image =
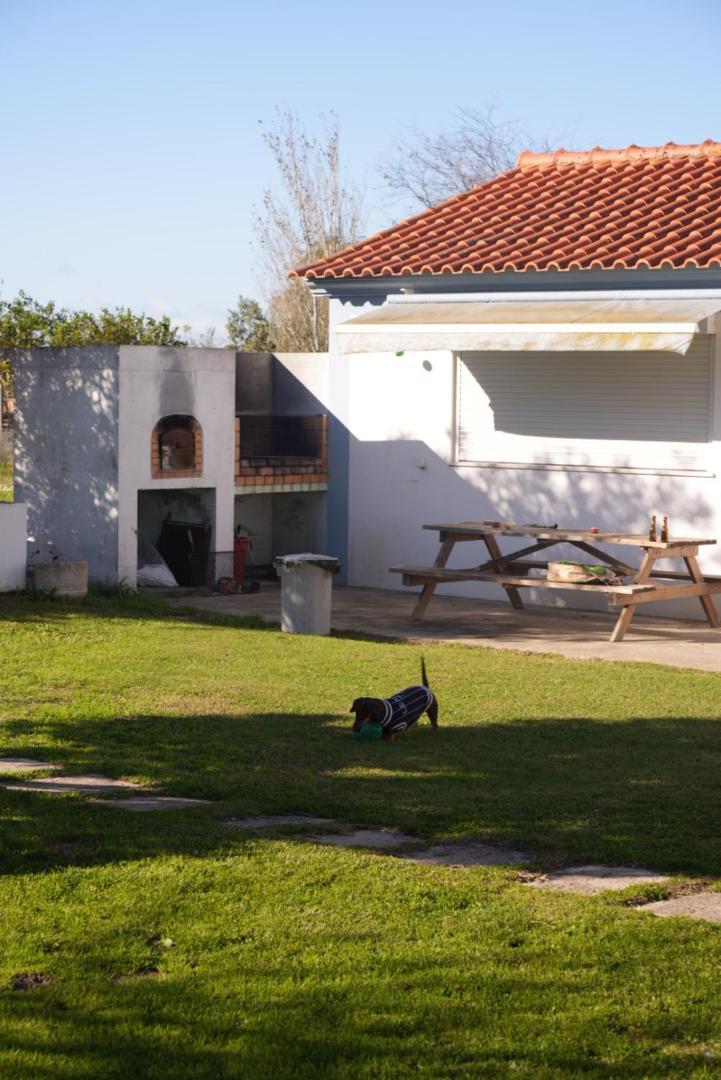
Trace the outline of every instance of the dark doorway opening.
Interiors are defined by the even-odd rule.
[[[209,554],[211,545],[211,524],[209,519],[202,523],[172,520],[169,515],[162,525],[157,548],[180,586],[201,586],[206,584]]]

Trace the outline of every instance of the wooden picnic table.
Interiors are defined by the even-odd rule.
[[[423,586],[411,618],[421,619],[437,585],[450,582],[473,581],[496,583],[504,588],[512,606],[517,609],[524,608],[519,589],[527,587],[603,592],[609,604],[621,608],[610,641],[622,641],[639,604],[688,597],[698,597],[711,628],[721,625],[711,595],[721,592],[721,576],[703,576],[697,560],[699,546],[714,545],[717,540],[675,536],[667,540],[650,540],[648,535],[559,528],[554,526],[483,521],[429,524],[422,527],[440,533],[440,548],[432,566],[393,565],[389,571],[402,574],[404,586]],[[613,571],[623,584],[587,583],[549,580],[537,572],[548,571],[548,561],[527,557],[559,544],[569,544]],[[446,564],[457,542],[484,542],[489,558],[479,565],[468,568],[448,568]],[[597,548],[597,544],[635,546],[643,552],[639,567],[632,566]],[[498,543],[499,536],[534,539],[535,543],[503,554]],[[658,569],[656,562],[670,559],[683,559],[686,571]],[[663,579],[667,584],[657,584],[656,579]]]

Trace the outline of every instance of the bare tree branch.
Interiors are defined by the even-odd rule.
[[[495,119],[496,105],[491,105],[482,110],[461,107],[456,110],[454,126],[447,132],[428,133],[414,127],[405,128],[383,170],[387,187],[397,197],[410,198],[417,204],[428,207],[475,186],[512,167],[521,149],[527,148],[529,142],[517,124],[509,121],[500,122]]]
[[[273,339],[278,350],[323,351],[327,342],[327,305],[313,297],[302,282],[288,280],[288,271],[335,253],[361,237],[362,195],[357,186],[344,178],[340,162],[340,129],[335,114],[321,117],[321,129],[318,135],[308,134],[293,111],[279,109],[273,126],[264,132],[263,138],[274,160],[280,181],[281,194],[265,191],[262,212],[256,217],[255,230],[265,280],[264,285]]]

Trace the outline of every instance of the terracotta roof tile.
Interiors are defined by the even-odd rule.
[[[522,153],[515,168],[325,259],[292,272],[292,276],[316,278],[475,273],[556,269],[561,270],[708,267],[721,267],[721,144],[709,140],[698,145],[630,146],[624,149]]]

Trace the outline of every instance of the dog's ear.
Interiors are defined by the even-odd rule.
[[[355,699],[349,711],[351,713],[355,713],[359,707],[360,699]]]

